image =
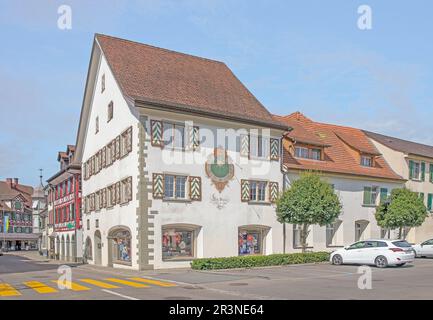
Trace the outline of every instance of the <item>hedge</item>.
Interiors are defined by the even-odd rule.
[[[330,253],[326,252],[309,252],[305,253],[281,254],[276,254],[264,256],[242,256],[219,258],[208,258],[196,259],[191,262],[191,268],[197,270],[225,269],[236,268],[247,268],[286,265],[309,263],[313,263],[329,261]]]

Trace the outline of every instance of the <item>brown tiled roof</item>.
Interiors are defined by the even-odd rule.
[[[394,150],[402,152],[408,154],[412,154],[426,157],[433,158],[433,146],[431,146],[401,139],[380,134],[367,131],[364,131],[365,134],[372,139],[377,141],[382,144]]]
[[[7,182],[3,181],[0,181],[0,200],[11,200],[18,196],[18,195],[22,195],[23,197],[26,201],[26,205],[30,207],[31,207],[32,203],[32,201],[33,187],[25,185],[19,184],[12,188],[10,186]]]
[[[324,160],[320,161],[305,159],[299,159],[294,157],[285,149],[283,159],[285,168],[300,170],[312,170],[377,178],[397,180],[403,180],[403,178],[394,172],[362,131],[358,129],[347,127],[315,122],[302,115],[300,116],[295,113],[285,117],[287,124],[295,129],[287,135],[297,135],[296,130],[302,131],[302,135],[317,139],[327,146],[324,150]],[[375,160],[375,167],[370,168],[361,166],[359,161],[355,158],[351,151],[351,147],[363,152],[369,151],[368,153],[376,155]]]
[[[279,127],[283,126],[280,122],[276,121],[268,111],[247,89],[224,63],[135,42],[104,35],[96,34],[96,40],[100,46],[116,79],[124,94],[133,100],[160,105],[161,108],[167,107],[194,112],[205,112],[216,117],[224,116],[256,121]]]

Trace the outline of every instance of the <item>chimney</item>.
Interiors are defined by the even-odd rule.
[[[12,188],[12,178],[7,178],[6,181],[9,187]]]
[[[15,188],[18,184],[19,179],[17,178],[13,178],[13,181],[12,186]]]

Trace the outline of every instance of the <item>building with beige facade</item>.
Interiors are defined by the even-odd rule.
[[[422,197],[429,212],[433,213],[433,146],[430,146],[366,131],[365,133],[376,147],[382,154],[393,170],[407,180],[405,186],[412,191],[417,192]],[[433,238],[433,215],[429,214],[422,226],[415,228],[409,228],[405,230],[407,236],[407,240],[412,243],[419,243]]]

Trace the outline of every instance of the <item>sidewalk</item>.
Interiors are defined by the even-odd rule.
[[[81,265],[81,263],[77,263],[69,261],[58,260],[50,259],[41,255],[40,255],[38,250],[31,250],[27,251],[13,251],[5,252],[4,255],[12,255],[17,256],[28,259],[33,261],[42,263],[59,265],[66,264]]]

